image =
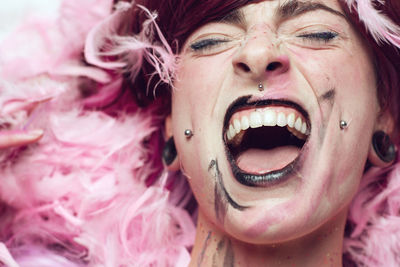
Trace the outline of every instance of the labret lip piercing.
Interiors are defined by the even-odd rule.
[[[262,83],[260,81],[258,85],[258,90],[261,91],[265,90],[264,89],[264,87]]]
[[[340,129],[343,130],[347,128],[348,127],[348,123],[346,121],[342,120],[340,120]]]
[[[184,132],[184,134],[188,140],[189,139],[193,136],[193,131],[189,129],[186,129]]]

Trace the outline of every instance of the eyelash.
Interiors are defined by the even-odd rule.
[[[227,42],[230,41],[225,39],[211,38],[207,38],[209,39],[204,39],[196,42],[190,45],[190,48],[194,51],[198,51],[210,49],[217,46]]]
[[[229,40],[216,38],[210,38],[206,39],[200,40],[190,45],[190,48],[194,51],[205,51],[212,48],[216,47],[224,43],[229,42]],[[336,38],[338,35],[337,33],[329,31],[324,31],[326,32],[319,32],[302,34],[297,36],[298,37],[306,39],[310,41],[315,41],[327,43],[332,40]]]
[[[336,38],[338,35],[337,33],[329,31],[324,31],[326,32],[319,32],[302,34],[297,36],[298,37],[310,40],[311,41],[316,41],[328,43],[330,41]]]

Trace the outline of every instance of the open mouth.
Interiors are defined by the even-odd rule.
[[[242,184],[249,186],[268,186],[286,180],[296,169],[299,164],[301,153],[310,133],[310,123],[307,114],[303,108],[297,104],[289,101],[279,100],[269,100],[253,103],[247,103],[248,98],[241,98],[230,107],[225,117],[224,130],[223,135],[227,154],[235,178]]]

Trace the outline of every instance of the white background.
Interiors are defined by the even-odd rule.
[[[54,16],[57,14],[57,10],[61,0],[0,0],[0,41],[4,39],[10,32],[16,28],[23,18],[29,15],[44,16]]]

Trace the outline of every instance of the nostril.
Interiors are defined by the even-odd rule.
[[[282,67],[283,66],[282,63],[278,62],[273,62],[269,64],[268,64],[266,68],[267,71],[273,71],[278,69]]]
[[[252,70],[244,63],[238,63],[237,65],[239,69],[243,70],[245,72],[249,72]]]

